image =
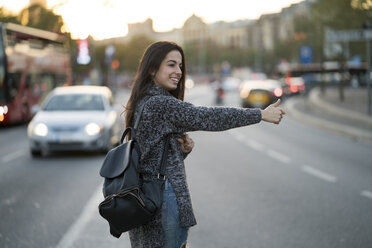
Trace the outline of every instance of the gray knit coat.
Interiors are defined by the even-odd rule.
[[[159,86],[153,85],[147,93],[149,97],[145,97],[139,104],[139,106],[145,104],[136,134],[141,151],[140,167],[140,172],[144,173],[144,179],[155,179],[160,167],[161,155],[165,145],[165,140],[168,134],[170,134],[166,171],[166,176],[170,182],[175,192],[180,214],[180,222],[183,227],[190,227],[196,225],[196,220],[194,215],[189,191],[187,183],[184,162],[185,154],[182,152],[180,144],[177,139],[187,132],[194,131],[222,131],[257,123],[261,121],[261,113],[259,109],[249,109],[225,107],[198,107],[186,102],[180,101],[163,88]],[[138,228],[129,231],[132,248],[159,248],[164,246],[164,238],[161,220],[161,212],[150,222]],[[134,121],[138,116],[138,108],[134,115]]]

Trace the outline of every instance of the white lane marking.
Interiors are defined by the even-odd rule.
[[[24,150],[20,150],[16,151],[12,153],[6,155],[2,157],[1,161],[3,162],[1,163],[7,163],[13,160],[23,156],[26,155],[27,152]]]
[[[74,242],[75,242],[80,235],[85,229],[88,222],[97,211],[97,207],[100,201],[103,200],[102,191],[102,185],[100,184],[99,186],[87,203],[84,208],[80,215],[64,235],[56,247],[57,248],[68,248],[73,247]]]
[[[236,139],[239,141],[244,142],[245,138],[243,137],[245,136],[240,133],[231,131],[229,133]]]
[[[366,197],[372,199],[372,192],[365,190],[361,192],[361,195]]]
[[[338,179],[334,176],[317,169],[314,168],[310,166],[306,166],[306,165],[302,167],[302,171],[303,171],[311,175],[319,178],[326,181],[331,182],[336,182],[337,180]]]
[[[291,158],[285,155],[274,150],[269,149],[267,152],[268,155],[273,158],[281,162],[288,164],[291,162]]]
[[[264,151],[264,147],[265,149],[264,145],[254,140],[246,140],[244,141],[246,145],[247,145],[253,149],[254,149],[261,152]]]
[[[242,134],[238,132],[230,131],[230,133],[234,138],[240,142],[241,142],[253,149],[261,152],[264,151],[264,145],[254,140],[248,139]]]
[[[261,143],[251,139],[247,139],[245,136],[238,132],[230,131],[230,133],[234,138],[248,146],[253,149],[260,152],[264,152],[265,150],[265,146]],[[291,158],[290,157],[286,155],[271,149],[269,149],[266,153],[268,154],[267,155],[283,163],[288,164],[291,162]]]

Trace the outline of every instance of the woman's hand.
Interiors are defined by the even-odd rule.
[[[273,103],[263,110],[261,110],[261,112],[262,120],[268,122],[279,124],[282,118],[285,113],[282,109],[278,107],[280,104],[281,100],[279,99],[278,98],[277,102]]]
[[[180,141],[182,151],[185,153],[187,153],[191,152],[194,146],[194,141],[190,138],[188,134],[184,134],[183,137],[178,139],[179,143]]]

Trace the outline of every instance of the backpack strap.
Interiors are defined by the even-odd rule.
[[[139,105],[139,109],[138,116],[133,127],[135,130],[136,130],[139,124],[139,122],[141,118],[142,113],[145,105],[146,105],[146,102],[144,102],[140,107]]]
[[[130,131],[131,135],[131,140],[134,140],[136,137],[135,132],[139,124],[144,107],[146,103],[146,102],[139,107],[139,111],[138,116],[133,127],[127,127],[122,134],[120,141],[121,145],[123,143],[126,136]]]
[[[166,162],[167,157],[168,153],[168,149],[170,137],[170,134],[168,134],[166,138],[166,140],[163,153],[162,156],[160,168],[160,172],[158,174],[158,179],[165,180],[165,176]]]

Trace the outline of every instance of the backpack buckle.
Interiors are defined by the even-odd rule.
[[[160,172],[157,177],[159,180],[165,180],[166,179],[165,175],[161,175]]]

